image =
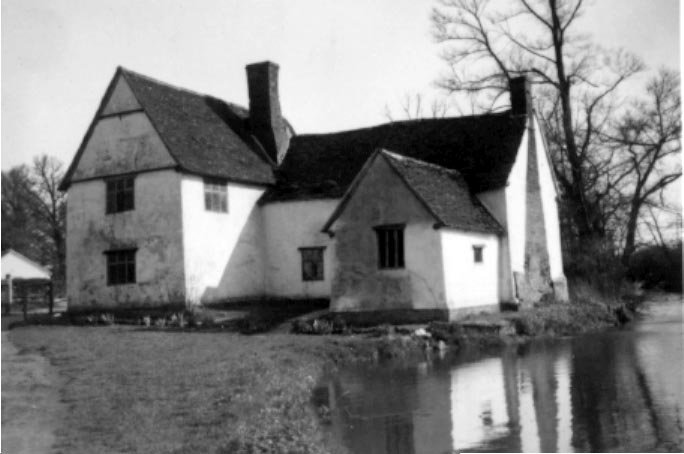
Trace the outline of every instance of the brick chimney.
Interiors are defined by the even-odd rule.
[[[267,153],[276,164],[281,164],[289,145],[290,133],[281,113],[278,90],[278,64],[268,61],[246,65],[249,97],[249,107],[250,115],[249,122],[252,132],[262,145]]]
[[[509,84],[510,84],[511,114],[514,115],[523,115],[531,113],[533,107],[530,82],[526,76],[518,76],[520,77],[511,78]]]

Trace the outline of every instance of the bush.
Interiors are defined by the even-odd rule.
[[[662,290],[682,292],[682,243],[678,242],[676,245],[668,247],[656,246],[650,246],[640,249],[633,254],[630,259],[627,275],[631,280],[643,282],[644,288],[651,289],[657,288]]]

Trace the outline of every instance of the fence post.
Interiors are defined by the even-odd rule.
[[[7,290],[8,305],[7,306],[7,314],[11,314],[11,308],[13,297],[13,289],[12,278],[9,272],[6,276]]]
[[[49,314],[52,315],[53,313],[54,300],[53,283],[51,279],[48,284],[48,288],[49,308]]]
[[[24,286],[21,293],[21,298],[23,303],[22,306],[24,322],[28,320],[27,310],[28,312],[28,298],[26,292],[26,287]]]

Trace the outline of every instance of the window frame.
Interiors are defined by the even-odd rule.
[[[484,263],[484,245],[474,245],[472,246],[473,250],[473,261],[475,264],[479,264]]]
[[[387,224],[373,227],[376,234],[376,248],[378,269],[384,270],[401,269],[405,269],[405,237],[404,233],[406,224]]]
[[[122,248],[109,250],[104,252],[106,259],[106,278],[107,286],[113,286],[131,284],[137,283],[137,248]]]
[[[107,178],[105,181],[106,186],[105,191],[105,214],[113,214],[128,211],[133,211],[135,208],[135,176],[128,175],[126,176]]]
[[[229,213],[228,194],[228,183],[226,179],[205,177],[203,181],[204,207],[206,211],[217,213]]]
[[[324,246],[313,246],[309,247],[299,247],[301,266],[301,276],[303,282],[325,281],[325,259],[324,254],[326,247]],[[319,271],[315,276],[311,277],[308,274],[305,267],[305,263],[307,263],[306,254],[313,252],[320,254],[320,265],[315,269]]]

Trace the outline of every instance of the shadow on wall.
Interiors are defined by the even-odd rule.
[[[210,282],[212,275],[205,282],[204,288],[197,289],[200,303],[214,303],[233,298],[263,298],[265,286],[263,268],[264,257],[262,228],[259,208],[255,205],[251,210],[245,223],[239,233],[232,238],[228,235],[216,239],[216,247],[219,252],[214,253],[211,259],[203,258],[205,265],[212,268],[224,266],[220,276],[214,283]],[[226,247],[225,253],[220,252]],[[192,276],[190,284],[192,286]]]

